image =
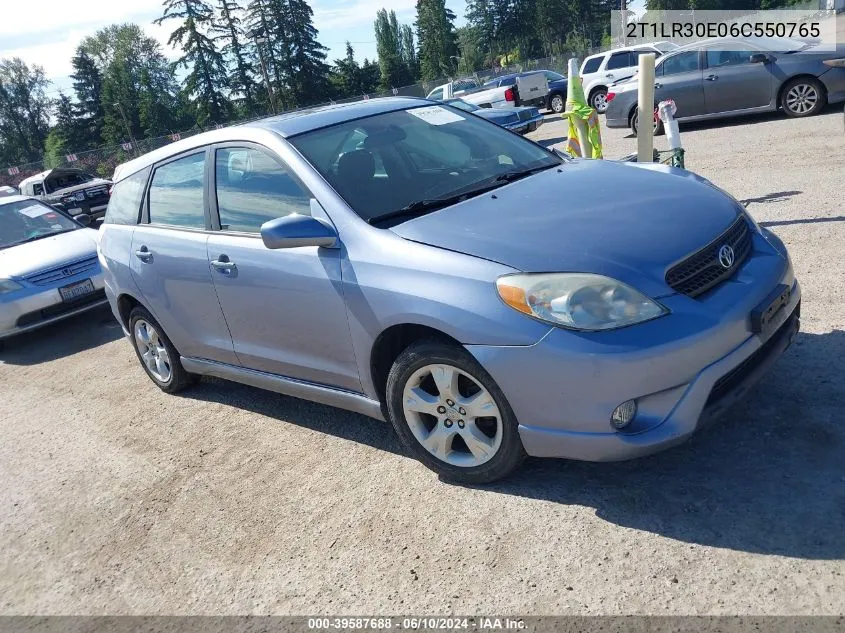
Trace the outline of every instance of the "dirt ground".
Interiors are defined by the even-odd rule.
[[[404,455],[387,423],[217,380],[207,380],[181,396],[164,395],[147,379],[107,309],[8,342],[0,358],[0,606],[2,614],[425,614],[842,614],[845,610],[845,362],[845,134],[841,106],[806,121],[770,116],[682,128],[688,166],[749,203],[752,214],[786,241],[804,290],[802,335],[743,405],[684,445],[650,458],[613,465],[533,459],[512,479],[481,489],[450,486]],[[603,128],[608,157],[635,151],[635,139]],[[551,117],[533,136],[547,144],[561,142],[566,128]]]

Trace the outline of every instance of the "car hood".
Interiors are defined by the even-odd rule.
[[[392,227],[392,231],[406,239],[490,260],[527,272],[592,272],[616,278],[656,298],[673,293],[663,279],[667,268],[711,242],[727,229],[741,211],[738,203],[695,174],[659,165],[641,165],[600,160],[576,160],[428,215]]]
[[[81,228],[79,229],[0,250],[0,278],[20,278],[69,263],[97,255],[96,249],[98,232],[93,229]]]
[[[61,198],[73,192],[96,188],[103,186],[111,186],[111,181],[99,178],[96,178],[91,181],[57,190],[45,196],[45,197],[50,199],[57,198]]]

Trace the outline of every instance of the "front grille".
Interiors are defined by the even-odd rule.
[[[101,289],[84,296],[75,301],[56,304],[40,310],[24,314],[17,319],[17,327],[25,327],[54,317],[63,315],[85,306],[94,304],[99,302],[106,298],[105,291]]]
[[[28,276],[23,279],[35,285],[51,285],[58,281],[83,273],[94,270],[98,263],[97,257],[95,256],[53,268]]]
[[[90,199],[108,195],[108,185],[102,185],[100,186],[85,189],[85,195]]]
[[[740,216],[727,231],[706,246],[678,264],[669,269],[665,278],[668,285],[677,292],[694,297],[702,294],[733,275],[749,256],[752,248],[751,232],[744,217]],[[729,268],[725,269],[719,261],[719,250],[725,245],[731,246],[735,255],[734,264]]]
[[[774,347],[781,341],[782,337],[788,335],[788,331],[795,326],[795,319],[800,318],[800,303],[793,313],[785,322],[759,349],[729,372],[716,381],[705,406],[710,405],[718,401],[735,389],[768,357]]]

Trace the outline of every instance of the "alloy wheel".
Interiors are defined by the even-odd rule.
[[[607,95],[606,91],[601,90],[595,93],[592,98],[592,106],[597,112],[601,114],[605,112],[608,106]]]
[[[170,356],[165,345],[154,326],[143,319],[138,319],[134,327],[134,337],[138,352],[149,373],[158,381],[166,384],[172,376],[172,368]]]
[[[565,108],[565,103],[563,97],[559,95],[554,95],[551,100],[551,107],[552,111],[558,114],[563,112]]]
[[[787,93],[785,101],[787,108],[794,113],[800,115],[806,114],[815,108],[819,100],[819,93],[815,86],[809,84],[799,83],[792,87]]]
[[[453,366],[444,364],[429,364],[415,371],[406,382],[403,392],[403,412],[409,428],[420,445],[440,461],[456,466],[470,468],[486,463],[496,455],[502,443],[503,435],[502,416],[493,396],[471,375]]]

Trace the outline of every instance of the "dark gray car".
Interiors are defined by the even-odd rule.
[[[819,45],[785,38],[755,38],[707,40],[683,47],[657,61],[655,72],[655,102],[673,98],[678,108],[676,118],[681,122],[773,111],[781,108],[787,116],[802,117],[819,113],[826,104],[845,101],[845,68],[833,67],[824,62],[845,57],[845,48],[820,52]],[[609,104],[605,115],[608,127],[631,127],[635,133],[638,126],[637,104],[638,98],[638,82],[635,78],[612,86],[608,95]]]

